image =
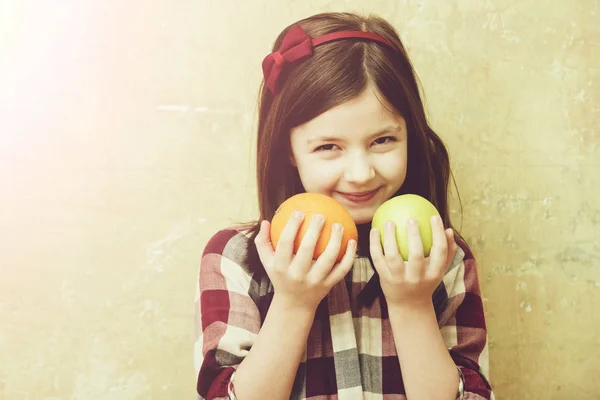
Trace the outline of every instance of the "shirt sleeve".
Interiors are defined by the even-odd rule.
[[[196,295],[196,340],[194,348],[194,363],[197,376],[197,392],[200,400],[236,399],[233,386],[233,379],[236,369],[248,353],[254,342],[260,327],[260,315],[257,305],[251,296],[252,276],[239,260],[244,251],[244,235],[235,231],[226,230],[219,232],[210,239],[203,253],[200,265]]]
[[[457,255],[449,270],[443,280],[447,295],[447,301],[446,306],[439,319],[441,333],[452,357],[459,371],[460,381],[456,399],[483,400],[493,400],[494,396],[489,380],[489,365],[487,332],[484,311],[478,279],[476,262],[472,255],[459,248]]]

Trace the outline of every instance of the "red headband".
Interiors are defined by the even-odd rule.
[[[266,86],[273,94],[277,94],[277,81],[286,64],[297,62],[309,57],[313,55],[313,48],[324,43],[342,39],[351,38],[372,40],[389,46],[394,50],[394,46],[387,40],[378,34],[361,31],[342,31],[334,32],[320,36],[311,39],[299,25],[295,25],[286,34],[283,39],[279,50],[266,56],[262,64],[263,73]]]

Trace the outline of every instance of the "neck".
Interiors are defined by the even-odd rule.
[[[358,236],[357,251],[357,255],[362,256],[369,256],[369,235],[371,227],[371,222],[367,222],[369,223],[361,224],[357,225]]]

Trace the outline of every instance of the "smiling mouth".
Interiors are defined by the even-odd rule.
[[[370,201],[376,194],[379,190],[381,188],[377,188],[377,189],[371,191],[365,192],[354,192],[352,193],[338,192],[340,195],[351,202],[356,203],[364,203]]]

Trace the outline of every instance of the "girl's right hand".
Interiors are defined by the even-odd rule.
[[[261,261],[275,289],[275,296],[291,307],[307,309],[314,312],[321,301],[335,284],[341,280],[349,272],[352,267],[356,252],[356,244],[354,240],[349,241],[346,251],[341,261],[336,264],[336,260],[341,246],[343,235],[343,227],[339,224],[335,224],[332,230],[331,236],[325,250],[316,261],[312,260],[315,247],[323,227],[324,219],[320,214],[314,216],[298,250],[296,255],[293,254],[294,244],[298,231],[304,219],[303,213],[295,212],[284,228],[277,244],[277,249],[273,249],[270,237],[270,223],[262,220],[259,232],[255,239],[256,248]]]

